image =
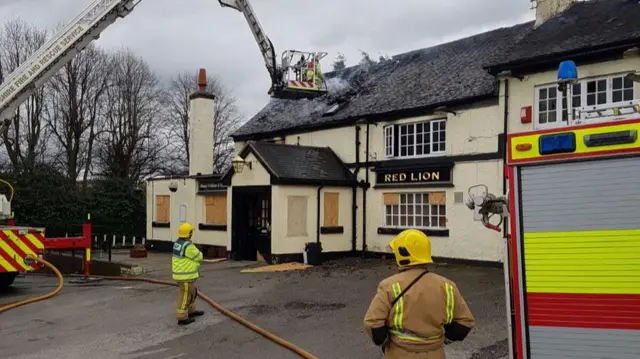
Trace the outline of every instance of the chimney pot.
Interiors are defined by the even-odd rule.
[[[205,92],[206,90],[207,84],[207,80],[206,71],[204,68],[200,68],[198,76],[198,83],[197,83],[200,92]]]

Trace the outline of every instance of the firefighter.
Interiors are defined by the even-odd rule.
[[[454,282],[437,274],[430,272],[428,266],[433,263],[431,256],[431,244],[427,236],[421,231],[409,228],[396,236],[388,245],[395,255],[399,272],[381,281],[365,315],[364,326],[366,333],[375,344],[381,347],[385,358],[445,359],[444,344],[454,341],[462,341],[475,326],[475,319]]]
[[[178,283],[179,291],[178,302],[176,312],[176,317],[178,321],[178,325],[186,325],[194,322],[196,317],[204,314],[204,312],[196,309],[195,303],[197,296],[197,290],[195,282],[199,276],[199,267],[203,259],[203,255],[191,240],[194,229],[192,225],[188,223],[183,223],[178,230],[178,238],[174,243],[173,247],[172,264],[173,279]]]
[[[318,55],[316,55],[311,57],[308,63],[307,62],[306,77],[307,81],[314,81],[314,85],[316,89],[321,90],[324,78],[321,70],[320,59]],[[314,62],[315,64],[315,73],[314,70]]]

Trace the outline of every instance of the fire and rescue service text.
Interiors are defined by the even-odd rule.
[[[0,102],[3,102],[12,96],[35,75],[39,74],[40,70],[47,68],[51,61],[57,57],[62,52],[66,49],[69,44],[72,44],[84,33],[85,29],[82,25],[77,25],[58,42],[51,48],[46,51],[43,57],[33,63],[29,70],[17,79],[5,90],[0,93]]]

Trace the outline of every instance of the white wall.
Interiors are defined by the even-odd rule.
[[[202,231],[198,229],[198,224],[203,223],[205,211],[204,197],[200,195],[196,195],[197,187],[197,183],[195,179],[165,179],[161,180],[147,181],[147,238],[152,240],[167,241],[174,241],[177,237],[178,228],[182,223],[180,220],[180,214],[181,206],[186,206],[186,221],[192,224],[195,228],[193,238],[194,243],[208,245],[227,246],[227,231],[214,231],[206,230]],[[155,219],[155,201],[156,195],[170,195],[170,228],[153,228],[152,223]],[[176,192],[169,191],[169,183],[175,183],[178,187]],[[229,218],[226,222],[230,223]]]
[[[317,186],[272,186],[272,254],[282,254],[303,253],[306,242],[317,242]],[[324,213],[324,192],[339,192],[339,226],[344,226],[344,233],[338,234],[319,234],[323,252],[331,252],[350,251],[352,238],[351,223],[351,213],[352,193],[350,188],[332,187],[326,187],[321,190],[320,197],[320,225],[322,225]],[[288,210],[288,196],[307,196],[306,222],[307,226],[306,235],[293,237],[287,236]]]

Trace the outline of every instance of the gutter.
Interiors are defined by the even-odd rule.
[[[362,217],[363,221],[362,226],[362,243],[363,241],[362,250],[362,257],[364,258],[366,254],[367,248],[366,240],[367,238],[367,225],[366,227],[367,219],[367,214],[366,193],[369,186],[369,128],[370,124],[367,120],[366,129],[366,136],[365,159],[365,179],[363,189],[363,206]]]
[[[352,189],[352,252],[355,252],[357,249],[357,190],[357,179],[359,174],[360,166],[360,139],[360,126],[356,125],[355,128],[355,182]]]
[[[317,218],[316,239],[316,243],[320,244],[320,230],[321,226],[320,217],[320,211],[321,201],[320,197],[321,191],[324,186],[325,185],[320,185],[317,189]]]
[[[506,164],[507,164],[507,137],[508,129],[509,107],[509,79],[504,78],[504,115],[503,124],[504,142],[498,146],[503,146],[502,150],[503,154],[503,195],[507,194]],[[503,224],[503,237],[507,239],[508,231],[508,226]]]

